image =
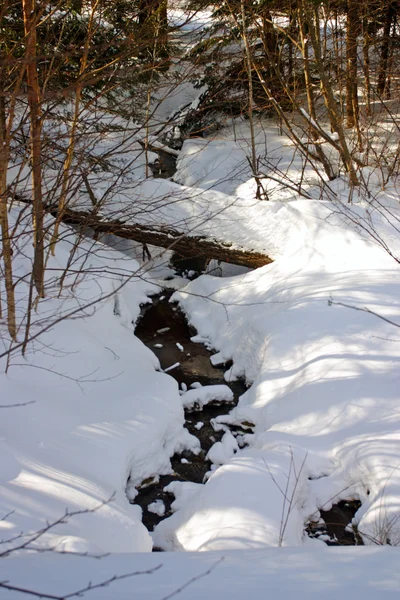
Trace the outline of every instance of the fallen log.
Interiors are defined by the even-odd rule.
[[[111,234],[122,238],[171,250],[177,255],[183,258],[195,258],[209,260],[214,259],[220,261],[250,268],[257,268],[272,263],[273,259],[267,255],[247,248],[235,247],[231,243],[227,243],[201,235],[189,235],[167,226],[151,226],[117,220],[107,220],[95,212],[90,213],[66,208],[63,212],[62,221],[66,224],[78,225],[83,234],[90,230],[97,238],[99,234]],[[16,193],[14,199],[30,205],[30,200]],[[59,210],[53,206],[44,209],[56,218]]]
[[[139,224],[125,223],[118,220],[105,220],[96,214],[66,209],[62,221],[67,224],[79,225],[83,230],[90,229],[96,234],[112,234],[119,237],[142,243],[173,250],[177,254],[185,258],[197,258],[214,259],[250,268],[258,268],[274,261],[268,256],[250,249],[233,247],[233,245],[203,236],[188,235],[169,227],[157,226],[151,227]]]

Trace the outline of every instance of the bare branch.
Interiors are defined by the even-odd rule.
[[[162,564],[150,569],[119,575],[115,575],[98,583],[89,582],[87,586],[76,591],[63,595],[55,595],[37,591],[10,584],[8,581],[4,581],[0,582],[0,588],[6,589],[12,591],[23,593],[23,594],[50,600],[68,600],[72,598],[81,597],[88,592],[98,589],[106,587],[115,582],[142,575],[151,575],[160,569],[163,565]]]
[[[163,597],[162,600],[170,600],[179,594],[194,583],[210,574],[215,569],[224,561],[225,557],[222,557],[214,563],[211,567],[202,573],[193,577],[184,584],[169,594]]]
[[[358,311],[367,313],[372,315],[400,329],[400,324],[397,323],[377,313],[366,307],[359,307],[340,302],[334,301],[329,298],[328,303],[329,306],[335,305],[344,307]]]

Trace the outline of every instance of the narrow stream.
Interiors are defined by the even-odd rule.
[[[134,501],[141,506],[143,513],[143,522],[149,531],[153,531],[154,527],[162,520],[171,514],[170,507],[175,497],[165,492],[163,488],[173,481],[186,481],[202,483],[206,474],[211,469],[211,463],[206,458],[206,454],[214,443],[221,440],[225,431],[215,431],[211,421],[221,414],[228,414],[246,389],[245,384],[239,380],[228,384],[224,379],[224,373],[228,365],[219,368],[213,367],[210,361],[211,352],[201,343],[196,343],[190,340],[197,332],[189,326],[184,315],[176,305],[169,302],[172,292],[164,291],[160,296],[153,298],[153,303],[143,307],[141,316],[136,327],[135,335],[156,354],[163,370],[175,364],[180,364],[168,372],[177,380],[180,389],[209,385],[228,385],[233,392],[234,398],[231,403],[211,403],[200,409],[185,410],[185,426],[191,434],[199,439],[202,450],[198,456],[188,451],[170,458],[175,475],[160,476],[158,481],[151,480],[143,482]],[[149,505],[160,499],[165,505],[165,513],[160,515],[148,510]],[[250,432],[236,427],[234,433],[240,446],[241,435]]]
[[[171,505],[175,497],[163,489],[173,481],[185,481],[202,483],[211,468],[211,463],[206,457],[208,451],[214,443],[221,440],[225,431],[215,431],[212,422],[217,416],[228,414],[237,403],[239,397],[247,390],[243,381],[228,383],[224,380],[224,373],[229,365],[224,365],[220,368],[213,367],[210,361],[211,351],[202,344],[193,342],[190,338],[196,335],[196,331],[188,325],[186,318],[178,306],[169,302],[172,292],[165,289],[160,295],[154,298],[152,304],[144,306],[135,331],[136,336],[157,355],[163,370],[176,364],[169,374],[175,378],[182,390],[198,386],[225,384],[233,391],[233,402],[211,403],[199,410],[193,409],[185,410],[185,426],[191,434],[199,439],[201,446],[201,453],[196,455],[187,451],[172,457],[171,462],[174,474],[161,476],[143,481],[138,490],[138,494],[132,502],[142,508],[142,521],[150,532],[161,521],[171,515]],[[321,539],[328,545],[362,545],[362,538],[349,526],[360,505],[358,501],[339,502],[328,511],[320,511],[321,518],[318,523],[310,523],[304,528],[309,537]],[[230,427],[232,434],[236,437],[239,447],[244,447],[243,435],[252,431],[251,424],[244,423],[242,427]],[[155,506],[163,507],[161,511],[154,511]]]

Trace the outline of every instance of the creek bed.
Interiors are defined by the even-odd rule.
[[[329,546],[363,545],[362,539],[356,528],[351,526],[352,521],[361,504],[358,500],[350,500],[348,501],[341,501],[334,505],[328,510],[320,509],[320,519],[318,523],[309,523],[306,530],[309,537],[323,540]]]
[[[213,366],[210,361],[211,351],[204,344],[191,341],[196,332],[188,323],[180,308],[169,301],[173,292],[164,290],[160,295],[154,298],[152,304],[144,306],[135,331],[136,336],[157,355],[162,369],[179,364],[169,371],[181,388],[183,383],[189,389],[193,384],[210,385],[228,385],[233,393],[233,402],[228,402],[207,404],[201,410],[185,409],[185,426],[191,434],[199,439],[202,451],[196,455],[188,451],[172,456],[171,463],[174,473],[143,481],[133,502],[141,506],[143,523],[150,532],[161,521],[171,515],[171,506],[175,497],[163,489],[174,481],[186,481],[203,484],[206,474],[211,470],[211,463],[205,456],[214,443],[221,440],[225,431],[215,431],[212,422],[217,416],[228,414],[237,403],[239,398],[247,389],[243,381],[225,382],[224,373],[229,365],[224,365],[220,368]],[[356,530],[350,530],[349,524],[360,506],[358,501],[341,501],[328,511],[320,510],[320,521],[316,523],[309,523],[306,528],[307,534],[313,538],[319,538],[329,545],[362,545],[362,540]],[[158,514],[147,508],[158,501],[165,507],[165,512]],[[249,433],[252,428],[246,429],[243,423],[243,429],[239,427],[230,427],[234,435]]]
[[[148,530],[152,532],[157,523],[171,515],[171,504],[174,499],[173,495],[164,491],[165,486],[174,481],[188,481],[201,484],[212,465],[206,458],[207,452],[214,443],[221,440],[225,431],[215,431],[211,421],[218,416],[228,414],[237,403],[238,399],[247,389],[243,381],[225,382],[224,373],[229,364],[214,368],[210,361],[211,349],[206,348],[204,344],[193,342],[190,338],[196,335],[196,331],[188,325],[186,318],[178,306],[169,302],[172,292],[164,290],[160,295],[154,298],[152,304],[144,306],[134,334],[157,355],[163,370],[180,363],[167,373],[175,378],[181,388],[183,383],[189,390],[193,384],[208,385],[227,385],[233,391],[233,402],[209,403],[201,409],[185,409],[185,426],[191,434],[199,439],[202,451],[196,455],[191,452],[186,451],[171,458],[171,463],[174,473],[143,482],[133,503],[140,505],[143,513],[142,521]],[[159,514],[149,511],[148,506],[161,499],[165,507],[165,514]],[[235,427],[235,434],[244,434],[250,431]]]

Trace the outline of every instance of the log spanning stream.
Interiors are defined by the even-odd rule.
[[[150,532],[161,521],[171,515],[171,506],[175,497],[163,489],[174,481],[188,481],[202,484],[211,468],[211,463],[207,458],[207,453],[213,444],[222,439],[224,431],[214,429],[213,421],[218,415],[228,414],[237,403],[239,398],[246,390],[245,382],[239,381],[228,383],[224,380],[224,372],[229,365],[225,365],[221,368],[213,367],[210,361],[211,351],[202,344],[190,340],[197,332],[189,326],[184,315],[177,306],[169,302],[172,292],[166,290],[154,299],[152,304],[144,306],[135,331],[136,336],[158,356],[162,370],[177,364],[169,373],[178,383],[181,389],[200,386],[225,384],[229,386],[233,394],[233,402],[212,402],[200,409],[185,409],[185,426],[189,432],[199,439],[202,451],[198,454],[186,451],[179,455],[175,454],[171,459],[173,474],[160,476],[143,481],[137,489],[139,493],[132,502],[142,507],[142,521]],[[305,530],[310,537],[319,537],[329,545],[360,545],[362,541],[356,532],[352,532],[348,526],[361,503],[341,501],[329,511],[321,511],[321,519],[319,523],[306,525]],[[253,424],[245,422],[240,426],[230,427],[230,431],[236,438],[239,447],[245,447],[244,434],[252,432]],[[154,510],[155,506],[163,507],[160,511]]]

